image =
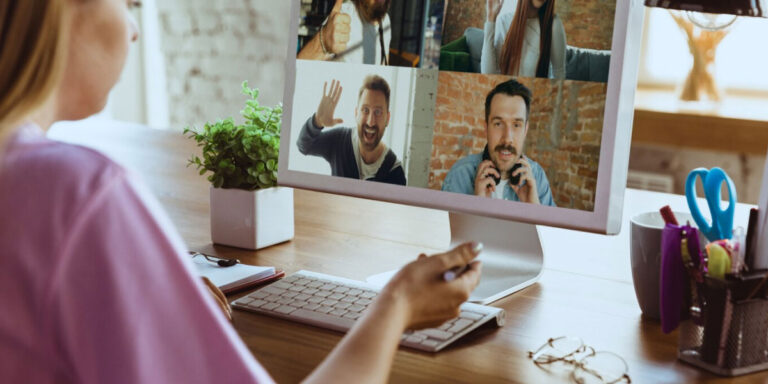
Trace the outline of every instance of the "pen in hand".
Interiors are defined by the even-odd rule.
[[[444,281],[449,282],[453,281],[462,274],[469,268],[469,264],[464,264],[466,265],[454,267],[448,270],[443,273],[443,277]],[[473,254],[479,254],[483,249],[483,243],[477,242],[474,246],[472,250]]]

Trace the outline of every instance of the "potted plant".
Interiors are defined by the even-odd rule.
[[[189,162],[200,170],[200,176],[209,173],[207,178],[211,183],[210,194],[211,234],[213,243],[255,250],[292,239],[294,235],[293,189],[284,187],[277,187],[277,165],[280,141],[280,129],[283,107],[279,104],[273,108],[260,105],[258,101],[259,90],[249,88],[245,81],[242,86],[242,93],[249,97],[241,114],[245,120],[243,124],[237,124],[231,118],[204,125],[203,129],[185,128],[184,134],[195,140],[202,149],[202,157],[193,155]]]

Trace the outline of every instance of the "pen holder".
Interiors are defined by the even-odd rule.
[[[696,323],[691,320],[681,322],[679,332],[679,349],[678,358],[682,361],[716,374],[724,376],[737,376],[768,369],[768,299],[766,295],[765,272],[739,278],[729,276],[724,280],[706,277],[701,293],[705,303],[701,313],[701,321]]]

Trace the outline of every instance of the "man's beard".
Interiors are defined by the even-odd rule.
[[[362,145],[366,150],[371,151],[375,149],[379,144],[381,140],[381,131],[379,126],[370,126],[366,124],[363,124],[359,132],[359,140]]]
[[[505,172],[512,168],[517,160],[519,154],[517,150],[513,145],[509,144],[499,144],[494,148],[494,152],[496,155],[496,159],[493,163],[500,172]],[[503,149],[509,151],[515,159],[508,167],[504,168],[499,163],[500,153]]]
[[[382,3],[379,2],[379,0],[373,0],[373,4],[371,4],[371,0],[357,0],[356,3],[358,11],[363,20],[369,23],[381,21],[385,16],[390,6],[391,0],[386,0]]]

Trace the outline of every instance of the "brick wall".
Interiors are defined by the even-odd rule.
[[[527,79],[519,79],[534,92],[532,104],[529,131],[526,138],[524,153],[543,167],[550,182],[554,199],[558,206],[586,210],[593,210],[603,121],[602,117],[605,101],[606,84],[574,81],[557,82],[546,79]],[[429,188],[439,189],[449,170],[458,159],[473,153],[480,153],[487,142],[484,126],[484,104],[487,93],[498,83],[509,78],[501,75],[487,75],[447,72],[440,72],[439,76],[435,118],[435,129],[430,163]]]
[[[557,14],[563,22],[566,32],[567,43],[572,46],[596,49],[610,49],[612,36],[616,0],[558,0],[555,6]],[[486,17],[485,12],[486,0],[449,0],[446,11],[446,16],[443,29],[443,43],[454,41],[462,36],[466,28],[471,27],[483,28]]]
[[[286,22],[290,17],[291,1],[259,0],[237,0],[219,1],[197,0],[165,0],[157,2],[162,36],[162,49],[165,56],[169,103],[169,115],[171,126],[178,129],[191,124],[199,126],[204,122],[226,117],[237,117],[243,106],[244,97],[240,93],[240,84],[247,79],[251,86],[259,88],[261,93],[260,99],[263,104],[274,105],[282,100],[285,56],[288,37]]]

